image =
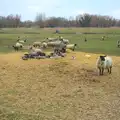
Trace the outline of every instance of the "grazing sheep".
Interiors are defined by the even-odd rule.
[[[49,42],[47,43],[48,47],[56,47],[60,46],[62,42],[60,41],[56,41],[52,42]]]
[[[19,43],[18,41],[16,44],[11,47],[13,47],[15,51],[19,51],[18,50],[23,48],[23,44]]]
[[[58,38],[47,38],[48,42],[50,42],[58,40]]]
[[[12,46],[16,52],[17,51],[20,49],[16,46],[14,45]]]
[[[30,47],[29,49],[33,51],[31,52],[42,52],[42,49],[38,48]]]
[[[46,42],[43,42],[42,45],[43,48],[47,48],[47,46],[48,46]]]
[[[18,42],[17,42],[15,46],[22,48],[23,46],[23,44],[22,44]]]
[[[25,43],[26,42],[26,38],[25,40],[18,40],[19,43]]]
[[[62,39],[63,43],[68,44],[69,44],[69,40],[67,39]]]
[[[62,40],[64,38],[61,36],[59,36],[59,40]]]
[[[109,74],[111,74],[112,65],[112,61],[111,57],[107,56],[99,56],[99,57],[97,61],[97,67],[99,70],[99,75],[103,75],[104,69],[107,69]]]
[[[41,46],[41,42],[34,42],[33,45],[35,47],[40,47]]]
[[[68,49],[70,49],[74,51],[76,46],[78,45],[76,44],[69,44],[65,47]]]

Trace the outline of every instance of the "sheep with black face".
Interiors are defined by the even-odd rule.
[[[99,70],[99,75],[103,75],[105,69],[107,69],[109,74],[111,74],[112,66],[112,58],[108,56],[99,56],[99,58],[97,60],[97,67]]]

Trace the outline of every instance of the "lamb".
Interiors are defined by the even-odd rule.
[[[108,56],[99,56],[98,60],[97,61],[97,65],[96,65],[99,70],[99,75],[103,75],[104,69],[107,69],[109,74],[111,74],[112,66],[112,58]]]
[[[74,51],[76,46],[78,45],[76,44],[69,44],[65,47],[68,49],[70,49]]]

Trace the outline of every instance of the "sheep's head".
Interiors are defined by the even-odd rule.
[[[106,61],[105,60],[106,55],[104,56],[100,56],[100,60],[102,61]]]
[[[77,46],[77,44],[74,44],[74,46]]]

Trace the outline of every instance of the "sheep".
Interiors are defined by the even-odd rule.
[[[42,45],[43,48],[47,48],[47,46],[48,46],[46,42],[43,42]]]
[[[99,56],[99,59],[98,57],[96,65],[99,70],[99,75],[103,75],[104,69],[107,69],[109,74],[111,74],[112,66],[112,58],[108,56]]]
[[[105,38],[105,36],[102,36],[102,40],[106,39]]]
[[[84,41],[87,42],[87,39],[85,37]]]
[[[59,40],[63,39],[63,37],[61,36],[59,36]]]
[[[22,44],[18,42],[14,45],[13,46],[14,50],[17,51],[18,51],[18,50],[23,48],[23,44]]]
[[[55,47],[60,46],[62,42],[60,41],[56,41],[52,42],[49,42],[47,43],[48,47]]]
[[[76,44],[69,44],[65,47],[68,49],[70,49],[74,51],[76,46],[78,45]]]
[[[14,45],[12,46],[16,52],[17,51],[19,50],[17,46]]]
[[[48,42],[50,42],[58,40],[58,38],[47,38]]]
[[[22,44],[18,42],[17,41],[16,46],[22,48],[23,46],[23,44]]]
[[[41,46],[41,42],[34,42],[33,45],[33,47],[40,47]]]
[[[26,42],[26,38],[25,40],[18,40],[19,43],[25,43]]]
[[[67,39],[62,39],[63,43],[68,44],[69,44],[69,40]]]
[[[42,52],[42,49],[38,48],[30,47],[29,49],[33,51],[31,52]]]

